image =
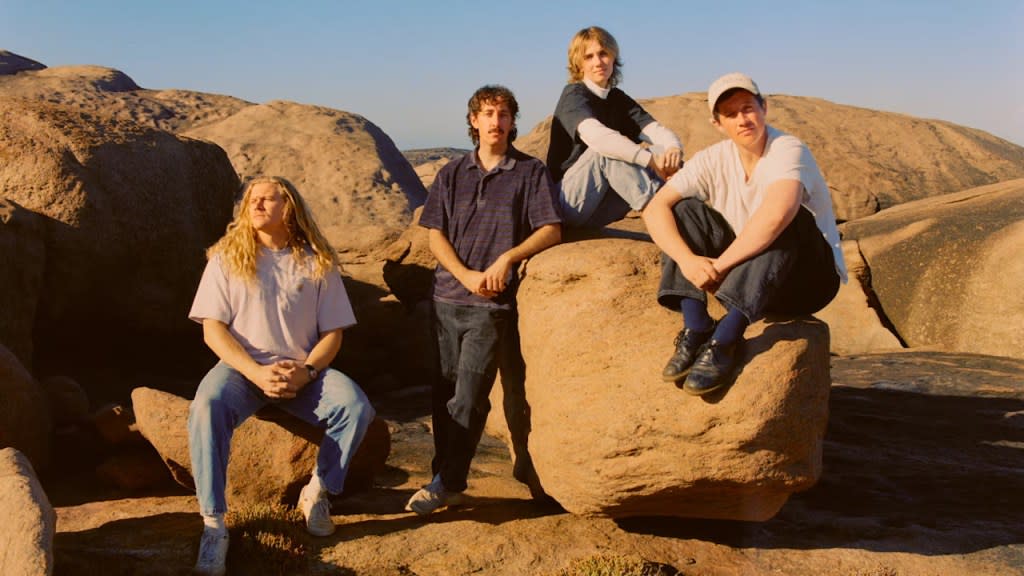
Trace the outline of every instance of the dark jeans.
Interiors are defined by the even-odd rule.
[[[814,313],[826,306],[837,293],[840,282],[831,248],[817,227],[813,215],[802,205],[797,214],[776,240],[761,253],[731,269],[715,295],[728,309],[737,308],[753,323],[767,314],[796,316]],[[721,214],[695,198],[686,198],[675,205],[674,209],[678,230],[695,254],[716,258],[736,239],[734,232]],[[658,303],[679,312],[681,298],[686,297],[706,302],[706,295],[681,274],[676,262],[662,253],[662,276],[658,293]]]
[[[504,399],[503,406],[517,460],[517,468],[533,465],[526,446],[530,428],[530,410],[525,395],[525,363],[521,354],[517,311],[501,309],[433,302],[433,325],[435,334],[437,368],[433,384],[432,401],[432,414],[435,455],[432,464],[433,474],[440,474],[446,490],[457,492],[466,490],[469,467],[482,434],[490,408],[489,395],[500,368]]]

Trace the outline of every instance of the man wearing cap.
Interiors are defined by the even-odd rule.
[[[729,380],[745,328],[768,313],[791,316],[815,313],[829,303],[847,277],[828,187],[809,149],[798,139],[766,124],[767,103],[752,79],[741,73],[730,73],[714,81],[707,92],[711,121],[728,139],[699,151],[660,189],[642,214],[650,235],[663,252],[663,271],[658,293],[659,304],[683,313],[684,326],[675,340],[676,350],[662,373],[663,380],[674,382],[686,378],[682,388],[695,396],[716,390]],[[726,307],[727,314],[716,323],[707,312],[706,291],[712,294]]]
[[[660,124],[635,101],[617,87],[622,78],[620,52],[615,38],[602,27],[590,27],[579,31],[571,41],[568,51],[569,82],[564,89],[556,106],[550,132],[550,143],[546,163],[559,187],[565,225],[580,227],[601,227],[624,217],[632,209],[642,211],[664,180],[678,169],[682,162],[682,146],[676,135]]]

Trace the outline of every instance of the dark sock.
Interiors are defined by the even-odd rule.
[[[709,330],[713,327],[714,323],[707,311],[706,303],[696,299],[683,297],[681,300],[680,308],[684,317],[684,326],[697,332],[705,332]]]
[[[728,310],[726,315],[721,319],[713,335],[713,339],[726,346],[731,345],[741,340],[745,330],[749,323],[747,317],[737,309],[733,308]]]

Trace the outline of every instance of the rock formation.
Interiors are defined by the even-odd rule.
[[[572,513],[617,517],[658,515],[763,521],[775,515],[791,493],[811,487],[821,474],[821,446],[828,413],[829,368],[827,326],[812,319],[756,323],[747,331],[740,371],[727,391],[699,399],[659,380],[662,366],[671,353],[673,337],[680,327],[680,316],[656,305],[654,295],[660,270],[657,250],[653,244],[626,239],[593,239],[557,246],[530,260],[519,296],[523,350],[527,365],[527,394],[534,418],[529,447],[544,490]],[[491,430],[501,431],[500,410],[492,410]]]
[[[196,327],[185,317],[204,264],[204,250],[223,233],[239,183],[224,152],[211,144],[64,106],[0,97],[0,178],[7,198],[44,217],[45,268],[36,307],[22,312],[33,319],[34,369],[44,374],[61,373],[76,375],[96,369],[110,370],[112,381],[130,366],[163,364],[185,341],[198,348]],[[15,255],[22,261],[32,255]],[[25,304],[33,303],[25,293]]]
[[[1024,293],[1019,288],[1024,280],[1024,263],[1019,254],[1020,246],[1024,245],[1024,180],[1014,180],[905,204],[845,225],[845,237],[856,240],[871,272],[871,283],[885,313],[902,339],[910,346],[934,346],[948,351],[969,352],[1024,358]]]
[[[50,410],[44,391],[17,359],[4,345],[0,343],[0,413],[0,448],[12,447],[17,449],[32,461],[34,467],[40,470],[46,469],[50,461],[50,437],[52,430]]]
[[[4,520],[0,529],[0,573],[7,575],[32,576],[48,576],[53,573],[54,565],[53,542],[56,531],[56,514],[40,484],[32,467],[25,455],[13,448],[0,449],[0,508],[4,513]]]
[[[4,254],[5,265],[0,267],[0,317],[0,343],[4,343],[25,366],[31,368],[33,355],[33,326],[35,322],[35,311],[43,288],[46,263],[45,232],[45,218],[8,199],[0,197],[0,254]]]
[[[309,479],[314,466],[322,431],[276,409],[264,409],[259,416],[249,418],[236,429],[232,440],[228,471],[227,495],[229,507],[278,502],[293,506],[301,488]],[[190,401],[161,391],[137,387],[132,393],[133,406],[139,429],[160,454],[175,480],[186,488],[194,488],[190,462],[187,424]],[[369,489],[373,484],[374,474],[381,470],[390,450],[390,436],[386,422],[377,417],[371,425],[353,459],[346,482],[346,493]]]
[[[391,141],[379,128],[360,116],[328,108],[274,100],[264,105],[247,107],[225,120],[185,132],[187,135],[215,142],[227,151],[236,170],[243,179],[260,174],[274,174],[289,178],[303,194],[321,229],[345,260],[359,260],[397,237],[410,221],[412,209],[424,202],[425,190],[408,163]]]

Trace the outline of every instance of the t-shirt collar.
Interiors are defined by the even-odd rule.
[[[610,92],[611,88],[603,88],[587,78],[583,77],[583,82],[589,90],[603,100],[607,98]]]

